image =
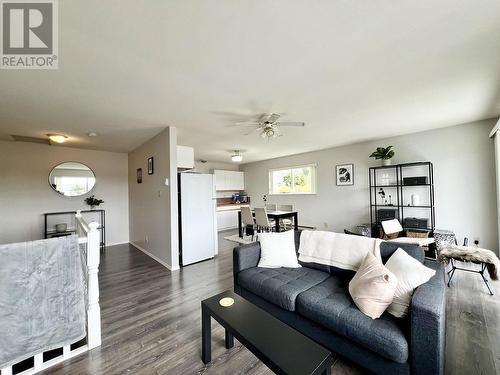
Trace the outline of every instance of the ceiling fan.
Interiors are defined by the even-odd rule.
[[[281,115],[276,113],[262,114],[257,121],[245,122],[239,122],[235,125],[242,126],[255,126],[256,128],[244,135],[248,135],[256,131],[260,132],[260,136],[265,139],[269,139],[276,138],[282,135],[280,131],[280,126],[292,126],[301,127],[305,126],[305,122],[282,122],[278,121]]]

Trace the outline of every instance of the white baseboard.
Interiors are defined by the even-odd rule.
[[[129,241],[123,241],[125,242],[110,243],[106,244],[106,247],[116,246],[118,245],[122,245],[129,244]]]
[[[179,270],[179,267],[174,268],[167,263],[160,259],[156,256],[152,254],[140,246],[133,242],[130,242],[130,244],[159,263],[171,271],[175,271]]]

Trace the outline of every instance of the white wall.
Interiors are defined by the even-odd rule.
[[[236,171],[240,170],[240,164],[236,163],[232,163],[216,162],[207,161],[206,163],[203,163],[199,161],[195,161],[195,166],[194,170],[197,172],[202,173],[212,173],[213,168],[214,169],[227,170],[232,170]]]
[[[107,245],[128,242],[128,213],[127,154],[121,153],[97,151],[20,142],[0,141],[0,243],[6,243],[40,239],[43,238],[43,212],[68,211],[88,208],[83,199],[92,194],[106,202],[100,207],[106,210],[106,229]],[[58,164],[66,161],[76,161],[87,165],[93,170],[96,176],[96,185],[90,193],[80,197],[65,197],[56,192],[49,186],[48,176],[52,168]]]
[[[130,241],[171,270],[178,269],[177,196],[176,141],[175,128],[168,128],[133,151],[129,153],[129,173]],[[154,157],[154,175],[147,175],[147,161],[148,157]],[[136,168],[142,168],[142,183],[138,184],[136,180]],[[169,178],[169,187],[164,184],[165,178]]]
[[[299,214],[299,223],[305,225],[313,225],[321,229],[331,230],[340,232],[357,224],[369,222],[369,196],[368,167],[381,164],[367,156],[378,146],[393,145],[396,153],[393,162],[398,163],[417,161],[431,161],[434,165],[436,212],[436,228],[453,229],[460,239],[467,235],[470,239],[479,238],[481,246],[498,251],[498,237],[495,182],[494,141],[487,136],[494,124],[493,120],[461,125],[396,137],[285,157],[244,165],[246,188],[253,205],[262,205],[262,195],[269,194],[268,185],[268,169],[312,163],[317,163],[317,195],[268,196],[268,202],[273,203],[294,204]],[[335,186],[335,164],[354,163],[354,186]]]

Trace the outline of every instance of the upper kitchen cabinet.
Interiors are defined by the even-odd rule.
[[[244,172],[227,170],[214,170],[214,172],[216,183],[216,191],[240,191],[245,189],[244,182]]]
[[[177,145],[177,167],[183,169],[190,169],[194,168],[194,150],[192,147]]]

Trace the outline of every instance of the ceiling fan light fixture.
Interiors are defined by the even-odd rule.
[[[60,143],[64,143],[67,139],[68,137],[64,135],[58,134],[47,134],[47,135],[51,142]]]
[[[302,122],[298,122],[294,121],[290,122],[286,122],[278,121],[281,115],[277,113],[268,113],[260,115],[257,120],[237,123],[236,125],[249,126],[254,126],[257,128],[254,128],[262,139],[266,139],[268,140],[275,139],[283,135],[280,130],[282,126],[285,127],[304,127],[306,123]],[[254,132],[251,131],[244,135],[249,135]]]
[[[241,155],[239,150],[235,150],[233,155],[231,157],[232,162],[241,162],[243,159],[242,155]]]

